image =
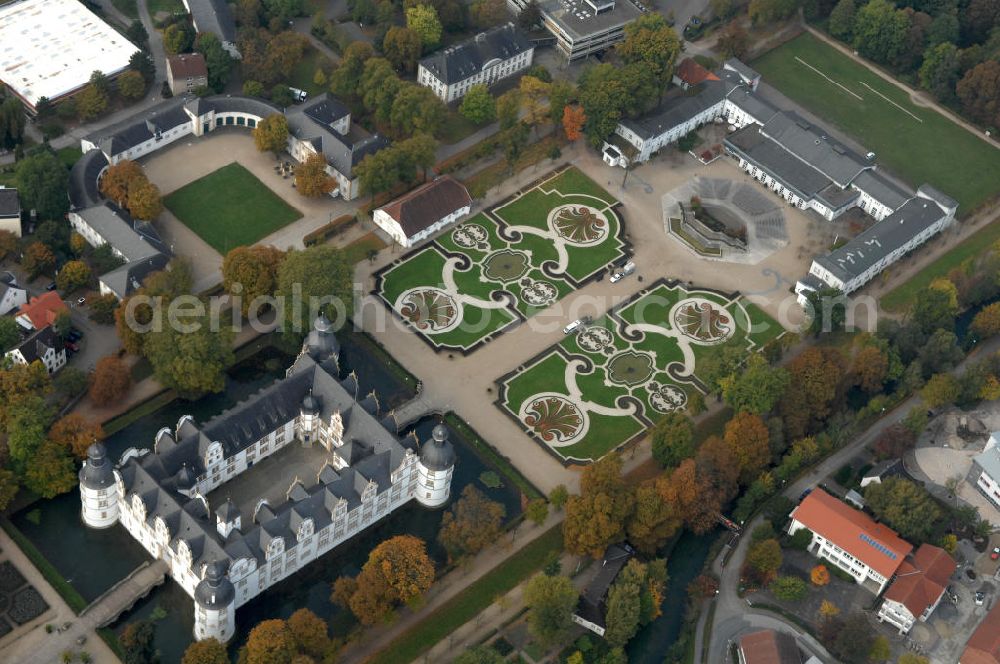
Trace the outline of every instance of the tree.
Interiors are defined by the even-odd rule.
[[[926,406],[932,409],[942,406],[954,403],[958,398],[960,391],[960,386],[956,378],[950,374],[935,374],[928,381],[925,386],[921,389],[920,394]]]
[[[971,0],[961,14],[963,34],[967,43],[985,42],[990,36],[991,30],[1000,24],[1000,3],[996,0]]]
[[[108,293],[93,298],[90,302],[90,319],[102,325],[110,325],[114,323],[114,312],[117,308],[119,304],[117,297],[112,294]]]
[[[674,468],[684,460],[693,456],[695,451],[693,423],[690,418],[677,410],[664,415],[654,426],[651,430],[651,445],[653,458],[664,468]]]
[[[503,664],[506,659],[493,648],[485,645],[479,645],[471,648],[452,660],[453,664]]]
[[[327,173],[327,163],[325,157],[319,153],[313,153],[303,162],[297,165],[295,169],[295,180],[296,190],[302,195],[313,198],[317,198],[327,195],[337,187],[337,180]]]
[[[719,580],[711,574],[701,574],[689,583],[687,589],[688,595],[700,599],[708,599],[716,596],[719,590]]]
[[[507,10],[505,0],[475,0],[470,7],[470,18],[474,26],[480,29],[487,29],[507,22]]]
[[[831,34],[836,38],[847,41],[850,40],[853,34],[853,27],[856,11],[856,7],[855,0],[839,0],[830,15],[828,28]]]
[[[145,95],[146,89],[146,82],[141,73],[133,70],[129,70],[120,75],[117,82],[119,92],[125,99],[136,100],[141,98]]]
[[[793,15],[798,8],[800,4],[799,0],[751,0],[748,9],[748,15],[754,25],[759,25],[773,23],[788,18]]]
[[[915,302],[912,312],[912,319],[919,326],[923,333],[928,335],[939,329],[950,331],[954,329],[954,321],[958,311],[957,290],[953,283],[946,279],[935,279],[928,288],[922,291],[922,296]]]
[[[755,353],[749,356],[742,371],[729,375],[719,381],[723,398],[735,410],[761,415],[770,412],[781,398],[788,386],[790,380],[788,371],[780,367],[771,367],[763,356]]]
[[[366,42],[352,42],[344,51],[342,60],[339,65],[330,76],[330,89],[336,96],[344,98],[356,98],[363,72],[368,61],[375,58],[374,48]]]
[[[336,324],[344,324],[347,316],[353,313],[353,266],[342,250],[328,245],[320,245],[299,251],[290,251],[277,270],[278,284],[276,295],[286,303],[284,310],[287,325],[286,330],[296,334],[303,334],[312,328],[313,321],[322,312]],[[301,298],[301,307],[291,306],[297,296]]]
[[[496,117],[496,102],[485,84],[478,84],[470,87],[459,108],[459,112],[467,119],[477,125],[483,125],[493,122]]]
[[[398,161],[389,147],[368,155],[355,167],[355,174],[359,181],[361,194],[368,194],[373,201],[376,194],[390,190],[398,181]]]
[[[832,631],[832,638],[823,638],[824,643],[837,660],[846,664],[868,664],[874,636],[866,616],[860,612],[848,616],[844,621],[835,621],[839,623]]]
[[[62,219],[69,209],[68,188],[68,171],[55,154],[47,150],[42,150],[20,160],[16,168],[16,182],[21,203],[23,209],[34,209],[41,219]]]
[[[57,274],[56,281],[57,287],[63,292],[68,294],[85,285],[89,282],[91,275],[90,269],[86,263],[75,259],[64,264]]]
[[[426,133],[417,133],[411,137],[395,143],[392,147],[390,153],[399,165],[398,169],[401,179],[408,182],[414,180],[416,176],[416,169],[420,169],[422,177],[426,177],[427,172],[436,162],[436,154],[438,143],[433,137]]]
[[[529,31],[538,25],[542,20],[540,8],[535,0],[530,0],[521,10],[518,14],[517,19],[518,24],[524,31]]]
[[[262,298],[273,295],[277,287],[277,271],[285,256],[284,252],[270,245],[238,246],[228,252],[222,263],[223,286],[228,294],[241,297],[240,305],[241,313],[245,316],[250,313],[252,305],[255,312],[259,312]]]
[[[626,525],[626,531],[630,542],[640,551],[647,554],[652,554],[675,534],[680,525],[680,520],[674,512],[673,507],[667,500],[666,477],[661,476],[642,483],[635,490],[635,507]]]
[[[443,102],[427,87],[405,82],[401,86],[392,102],[390,113],[390,124],[395,137],[402,138],[420,132],[435,136],[440,130],[443,124],[446,112],[446,108]]]
[[[60,395],[64,397],[71,398],[78,396],[87,389],[89,382],[88,375],[83,370],[70,366],[65,368],[56,375],[53,381],[53,386]]]
[[[740,23],[732,22],[720,32],[716,44],[716,49],[724,58],[743,58],[747,53],[750,46],[750,38],[745,28]]]
[[[256,147],[260,152],[271,151],[277,159],[282,151],[286,149],[289,132],[288,124],[284,115],[280,113],[274,113],[261,120],[253,130],[253,135]]]
[[[109,99],[107,90],[93,80],[75,97],[77,113],[81,120],[88,121],[94,119],[103,113],[108,107]]]
[[[542,525],[548,516],[549,510],[547,502],[541,498],[532,500],[528,503],[525,509],[525,515],[527,519],[533,522],[537,525]]]
[[[830,575],[829,571],[825,565],[820,564],[812,568],[810,572],[810,580],[812,584],[821,587],[827,585],[830,581]]]
[[[299,651],[313,658],[320,659],[329,651],[331,643],[328,635],[326,622],[310,610],[306,608],[302,608],[295,611],[287,620],[287,626]]]
[[[9,150],[15,149],[22,143],[26,120],[24,109],[18,99],[12,96],[3,100],[0,104],[0,147]]]
[[[561,510],[567,501],[569,496],[565,485],[560,484],[552,489],[549,494],[549,500],[555,510]]]
[[[474,485],[470,484],[463,489],[461,496],[444,515],[438,536],[438,540],[447,551],[450,559],[456,559],[463,556],[476,554],[498,539],[502,531],[502,522],[505,515],[505,508],[501,504],[486,498]]]
[[[13,501],[17,494],[19,489],[19,483],[17,477],[14,472],[0,467],[0,511],[6,510]]]
[[[124,652],[124,664],[153,664],[159,659],[155,649],[153,624],[147,620],[141,620],[127,626],[119,638],[120,643]]]
[[[664,87],[671,79],[676,60],[681,50],[681,42],[676,33],[662,14],[651,12],[642,15],[635,21],[626,25],[624,29],[625,39],[615,47],[625,63],[641,65],[646,71],[646,76],[651,76],[659,87]]]
[[[686,459],[671,473],[665,496],[678,517],[682,519],[687,527],[698,534],[707,532],[716,526],[716,518],[722,506],[722,499],[717,490],[704,474],[698,471],[694,459]]]
[[[977,65],[967,72],[956,86],[956,93],[962,105],[963,111],[976,122],[989,127],[1000,127],[1000,62],[993,60],[988,60]]]
[[[635,583],[629,583],[615,582],[609,590],[606,602],[606,629],[604,637],[609,644],[620,647],[625,645],[638,631],[640,614],[640,595],[643,589]]]
[[[234,363],[233,345],[234,333],[231,327],[221,326],[213,331],[203,306],[202,314],[186,317],[185,324],[197,329],[188,329],[172,325],[163,325],[162,329],[149,332],[142,343],[143,354],[150,362],[156,377],[164,386],[175,390],[190,399],[207,393],[221,392],[225,387],[225,372]]]
[[[162,36],[163,45],[168,54],[173,55],[188,51],[192,47],[193,35],[186,22],[178,22],[170,25],[163,31]]]
[[[204,640],[192,642],[185,651],[180,664],[229,664],[230,660],[225,646],[212,637]]]
[[[530,125],[536,125],[544,121],[548,116],[547,102],[550,85],[542,80],[532,76],[525,75],[520,78],[519,89],[523,112],[523,120]]]
[[[903,538],[926,541],[933,531],[935,525],[942,517],[942,512],[928,492],[909,480],[897,477],[890,477],[879,483],[869,484],[864,491],[866,503],[876,517],[885,522],[898,531]]]
[[[333,584],[330,600],[333,604],[345,609],[350,609],[350,600],[357,590],[358,586],[357,581],[354,577],[338,577]]]
[[[243,94],[247,96],[252,96],[259,97],[263,96],[265,92],[263,84],[258,81],[252,80],[248,80],[243,83],[242,90]]]
[[[432,5],[418,4],[405,9],[406,27],[419,35],[426,52],[432,50],[440,44],[443,29],[437,12]]]
[[[949,371],[959,364],[964,356],[955,333],[945,329],[937,329],[930,335],[919,352],[918,357],[925,375]]]
[[[897,661],[897,664],[931,664],[928,658],[912,653],[903,653]]]
[[[824,599],[821,603],[818,613],[823,618],[828,619],[839,615],[840,610],[833,602]]]
[[[246,641],[246,664],[291,664],[297,650],[294,638],[285,621],[278,619],[260,621],[251,631]]]
[[[116,355],[109,355],[102,358],[97,362],[91,384],[89,394],[95,406],[102,407],[118,401],[126,395],[131,384],[131,373],[127,364]]]
[[[954,97],[954,92],[960,73],[960,65],[957,46],[950,43],[941,43],[931,47],[925,52],[923,62],[919,70],[920,85],[940,100],[948,101]]]
[[[880,460],[900,458],[915,446],[916,440],[916,434],[900,422],[888,427],[881,432],[872,445],[876,458]]]
[[[573,624],[571,618],[578,599],[578,592],[568,577],[562,576],[550,576],[538,574],[529,580],[525,587],[523,595],[525,604],[529,610],[528,623],[531,634],[544,645],[552,645],[560,642],[570,633]]]
[[[777,599],[796,602],[800,601],[806,597],[808,593],[808,586],[801,578],[792,576],[782,576],[777,578],[770,584],[769,588],[772,593]]]
[[[37,278],[40,274],[49,273],[55,266],[56,258],[52,251],[45,245],[39,242],[34,242],[25,247],[24,256],[21,262],[21,266],[27,271],[30,279]]]
[[[845,371],[843,358],[839,351],[833,348],[810,347],[793,359],[787,366],[790,376],[789,386],[778,407],[785,423],[787,434],[794,439],[804,437],[810,430],[824,422],[832,412],[834,403],[842,394],[841,387]]]
[[[222,93],[231,77],[235,62],[232,57],[222,44],[218,36],[210,32],[198,33],[195,43],[195,51],[201,53],[205,59],[208,77],[208,85],[217,93]]]
[[[518,89],[511,89],[499,96],[496,100],[496,115],[500,125],[501,130],[505,130],[511,128],[519,122],[520,103],[520,94]]]
[[[134,187],[140,182],[146,179],[143,169],[137,162],[125,159],[108,167],[99,180],[99,189],[102,194],[122,207],[128,207],[130,195]]]
[[[889,358],[877,345],[866,345],[859,350],[853,359],[850,373],[854,381],[865,393],[872,394],[879,392],[888,376],[889,368]]]
[[[130,57],[129,66],[130,69],[139,73],[143,78],[147,85],[153,82],[155,78],[155,66],[149,53],[145,51],[141,50],[135,53]]]
[[[409,535],[401,535],[382,542],[370,553],[369,557],[357,579],[357,587],[350,599],[350,609],[364,625],[370,625],[385,617],[396,605],[412,603],[420,598],[432,584],[434,576],[434,567],[426,553],[424,541]]]
[[[779,542],[775,539],[766,539],[751,545],[747,552],[746,563],[748,570],[759,583],[766,585],[774,578],[781,566],[783,560]]]
[[[883,635],[879,635],[873,642],[867,658],[872,662],[885,662],[891,657],[891,646],[888,638]]]
[[[70,413],[54,423],[48,433],[49,439],[68,449],[75,456],[81,459],[86,458],[88,448],[94,443],[103,439],[105,435],[103,430],[99,423],[88,420],[83,416],[77,413]]]
[[[19,237],[12,232],[7,230],[0,230],[0,261],[14,254],[18,249],[20,242]]]
[[[727,445],[732,451],[738,463],[741,483],[745,485],[753,481],[770,462],[770,434],[766,425],[760,417],[751,413],[739,412],[726,424],[724,439]]]
[[[903,10],[899,10],[887,0],[872,0],[857,10],[853,25],[853,46],[863,56],[882,64],[888,64],[895,60],[903,52],[910,25],[909,17]]]
[[[18,325],[13,317],[4,316],[0,318],[0,354],[5,352],[17,344],[20,340],[20,334]]]
[[[392,26],[386,33],[382,43],[382,50],[386,58],[398,69],[408,72],[414,71],[423,49],[423,40],[421,34],[406,27]]]
[[[618,455],[612,454],[587,467],[584,471],[581,480],[581,492],[579,496],[571,496],[566,505],[566,515],[563,528],[565,550],[579,554],[588,554],[595,558],[602,556],[608,545],[621,540],[624,535],[624,523],[633,510],[634,498],[621,476],[622,461]]]
[[[582,107],[577,105],[568,105],[564,107],[562,121],[562,126],[567,139],[571,141],[576,141],[583,135],[582,130],[587,121],[587,117]]]
[[[1000,302],[995,302],[981,309],[974,317],[969,329],[978,338],[983,340],[994,336],[1000,332]]]

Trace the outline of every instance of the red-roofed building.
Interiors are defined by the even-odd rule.
[[[443,176],[421,186],[375,211],[373,217],[374,222],[403,247],[411,247],[468,214],[471,209],[471,197],[463,185],[449,176]]]
[[[53,324],[60,313],[69,312],[68,308],[56,292],[50,291],[39,296],[31,298],[29,302],[20,306],[16,320],[24,329],[39,331]]]
[[[685,89],[695,86],[707,80],[716,81],[720,81],[719,77],[698,63],[692,58],[685,58],[679,64],[675,70],[672,80],[673,83]]]
[[[856,582],[869,589],[877,595],[881,593],[913,547],[890,528],[878,523],[866,514],[849,506],[817,487],[792,511],[789,532],[790,536],[804,528],[812,532],[813,536],[808,550],[814,555],[828,560],[855,578]]]
[[[957,568],[956,562],[945,550],[932,545],[922,544],[912,556],[907,557],[897,571],[895,577],[887,590],[878,614],[879,620],[890,623],[898,628],[901,634],[908,633],[917,620],[926,621],[937,607],[945,593],[950,578]]]
[[[973,633],[960,659],[958,664],[1000,664],[1000,602],[991,610]]]
[[[794,638],[789,634],[772,630],[763,630],[740,637],[738,654],[740,664],[802,664],[802,657]]]

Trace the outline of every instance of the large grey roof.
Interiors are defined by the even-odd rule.
[[[120,298],[124,298],[140,288],[145,278],[154,272],[163,270],[167,265],[171,257],[169,253],[157,253],[149,257],[130,262],[100,276],[100,280]]]
[[[18,217],[21,212],[17,189],[11,188],[5,188],[0,185],[0,217]]]
[[[154,138],[157,132],[164,132],[191,121],[190,117],[183,109],[186,97],[175,97],[156,104],[148,109],[109,126],[104,127],[87,136],[86,140],[100,148],[106,155],[115,156],[135,146]]]
[[[845,282],[863,273],[880,260],[908,242],[926,228],[938,221],[946,214],[939,205],[932,200],[917,196],[911,199],[893,213],[863,232],[843,246],[824,256],[817,257],[814,261]]]
[[[605,626],[606,598],[611,587],[620,572],[635,554],[634,550],[626,544],[611,544],[605,553],[599,570],[583,590],[577,603],[576,614],[594,624]]]
[[[996,481],[1000,481],[1000,446],[995,446],[974,457],[975,462],[992,478]],[[993,435],[998,436],[995,432]]]
[[[634,21],[646,11],[631,0],[618,0],[612,3],[612,10],[595,13],[590,4],[582,0],[541,0],[539,4],[542,15],[555,22],[575,43],[599,33],[608,33]]]
[[[353,168],[367,155],[372,154],[389,145],[389,140],[379,134],[371,134],[356,125],[352,125],[348,134],[341,134],[328,126],[337,113],[335,104],[340,105],[328,92],[315,97],[305,104],[287,109],[286,114],[290,133],[301,141],[311,142],[317,149],[337,171],[349,177],[353,172]]]
[[[912,195],[874,169],[863,171],[852,184],[892,210],[899,209]]]
[[[18,350],[28,365],[36,360],[40,360],[49,350],[57,347],[58,341],[52,326],[48,326],[34,333],[10,351]]]
[[[421,448],[420,456],[421,464],[429,470],[434,471],[442,471],[455,466],[456,455],[453,445],[448,439],[448,429],[440,424],[434,427],[431,440],[427,441]]]
[[[827,135],[825,130],[812,124],[794,112],[784,111],[773,115],[761,128],[761,132],[772,139],[788,151],[788,153],[821,172],[844,189],[864,170],[872,166],[866,159],[838,141]]]
[[[779,180],[804,200],[809,200],[819,192],[831,186],[833,182],[828,177],[812,166],[797,159],[779,144],[762,133],[761,125],[750,124],[726,137],[725,142],[728,147],[741,154]]]
[[[96,442],[88,448],[88,458],[79,473],[80,484],[86,488],[97,490],[111,486],[115,480],[112,465],[107,458],[105,446],[101,443]]]
[[[747,87],[739,86],[731,91],[726,100],[743,110],[762,123],[767,121],[777,113],[779,109],[755,93]]]
[[[224,42],[236,43],[236,25],[232,13],[226,0],[185,0],[191,14],[193,24],[198,32],[210,32],[216,34]]]
[[[496,62],[510,59],[533,48],[528,36],[512,23],[508,23],[478,34],[474,37],[459,44],[447,47],[421,60],[419,64],[444,83],[451,84],[465,80],[479,73],[487,66]]]
[[[141,260],[162,252],[165,248],[161,239],[151,225],[136,222],[123,210],[109,203],[79,210],[74,213],[81,217],[100,236],[124,255],[126,262]]]
[[[662,134],[674,127],[680,125],[722,101],[733,87],[732,83],[725,81],[708,80],[682,93],[678,92],[665,98],[660,110],[641,118],[622,120],[621,124],[645,140]]]
[[[71,169],[68,188],[71,204],[74,209],[89,207],[101,204],[102,198],[98,186],[98,181],[101,173],[109,164],[107,158],[101,149],[91,149],[84,154],[81,159],[77,160]]]

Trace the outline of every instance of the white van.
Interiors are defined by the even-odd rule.
[[[294,100],[299,103],[303,102],[307,99],[308,95],[306,91],[292,87],[288,87],[292,95]]]
[[[610,281],[612,283],[616,283],[625,277],[634,273],[636,267],[634,263],[630,261],[619,271],[616,272],[611,276]]]
[[[584,323],[581,319],[577,319],[568,324],[563,330],[566,335],[570,334],[582,326]]]

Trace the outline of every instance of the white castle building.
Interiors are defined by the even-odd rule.
[[[286,377],[199,428],[189,415],[158,432],[152,451],[129,449],[114,467],[101,444],[92,445],[80,474],[82,517],[87,527],[104,528],[120,523],[151,555],[168,563],[170,576],[195,600],[195,638],[228,641],[235,632],[235,609],[413,500],[434,509],[448,502],[456,456],[445,426],[435,427],[431,440],[419,445],[414,434],[400,439],[393,414],[382,416],[374,393],[359,399],[357,378],[338,379],[338,346],[331,324],[321,316]],[[272,505],[264,498],[238,506],[231,499],[212,492],[275,453],[293,445],[322,448],[327,455],[314,480],[293,479],[280,504]]]

